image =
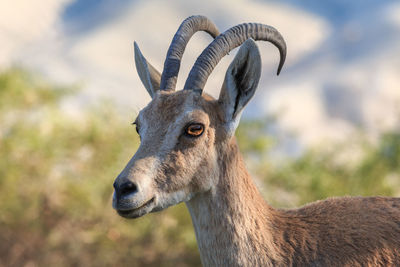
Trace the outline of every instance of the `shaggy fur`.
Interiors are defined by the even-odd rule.
[[[228,69],[219,99],[215,100],[198,90],[170,91],[159,91],[160,74],[145,59],[136,46],[138,72],[146,88],[153,99],[139,114],[136,122],[141,139],[141,146],[114,183],[115,190],[113,205],[120,215],[129,218],[136,218],[181,202],[186,202],[192,218],[202,262],[206,266],[400,266],[400,199],[379,197],[364,198],[358,197],[334,198],[316,202],[295,210],[278,210],[271,207],[265,202],[247,171],[238,148],[234,135],[242,110],[254,94],[260,77],[261,61],[258,49],[254,41],[249,39],[242,46]],[[185,129],[193,123],[203,125],[203,133],[196,137],[188,135]]]
[[[269,206],[263,199],[246,170],[235,141],[233,139],[228,146],[220,148],[222,168],[221,176],[214,192],[203,193],[193,198],[187,204],[192,217],[203,265],[208,266],[400,266],[400,198],[373,197],[369,198],[356,197],[334,198],[316,202],[294,210],[276,210]]]
[[[208,95],[201,96],[189,91],[179,91],[174,93],[160,92],[140,114],[138,124],[143,128],[147,127],[146,134],[142,136],[142,143],[135,156],[117,179],[120,184],[127,179],[135,181],[142,190],[131,199],[138,199],[142,202],[156,196],[154,207],[131,217],[141,216],[148,212],[160,210],[185,200],[192,218],[203,266],[400,266],[400,199],[377,197],[367,198],[357,197],[333,198],[316,202],[295,210],[275,210],[267,204],[257,189],[246,169],[235,140],[224,125],[224,112],[219,101],[214,100]],[[201,121],[205,126],[205,132],[201,138],[189,139],[182,135],[183,126],[190,121]]]

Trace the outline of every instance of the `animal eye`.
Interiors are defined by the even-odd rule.
[[[204,125],[199,123],[193,123],[188,125],[185,130],[185,134],[192,137],[198,137],[203,133],[204,129]]]
[[[139,127],[136,121],[131,124],[135,126],[136,133],[137,132],[139,135]]]

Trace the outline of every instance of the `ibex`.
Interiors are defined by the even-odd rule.
[[[134,124],[141,138],[140,146],[125,168],[119,175],[114,184],[113,206],[122,217],[136,218],[151,212],[159,211],[185,201],[192,219],[203,266],[400,266],[400,198],[378,197],[353,197],[333,198],[309,204],[298,209],[286,210],[274,209],[265,202],[247,171],[234,136],[242,111],[254,94],[260,78],[261,68],[260,54],[255,41],[260,40],[269,41],[278,48],[280,53],[279,73],[286,58],[286,44],[280,33],[275,28],[262,24],[248,23],[237,25],[220,34],[215,25],[204,16],[192,16],[183,21],[174,37],[167,53],[162,75],[145,59],[135,42],[135,61],[139,77],[153,100],[140,111]],[[205,31],[215,38],[197,59],[181,91],[174,91],[182,56],[187,43],[196,31]],[[240,45],[239,51],[228,67],[218,100],[202,92],[207,78],[221,58]]]

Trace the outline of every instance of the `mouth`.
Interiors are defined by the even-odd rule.
[[[155,197],[152,197],[152,198],[140,206],[136,208],[127,210],[123,210],[117,209],[118,214],[123,217],[128,218],[137,218],[142,216],[148,213],[152,210],[153,207],[152,207],[155,201]]]

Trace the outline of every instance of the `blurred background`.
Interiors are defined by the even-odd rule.
[[[275,75],[279,54],[271,44],[258,42],[262,54],[263,70],[258,90],[245,111],[237,135],[239,143],[249,169],[268,202],[278,208],[295,207],[318,199],[343,195],[379,195],[400,196],[400,2],[392,0],[331,0],[277,1],[255,0],[188,1],[134,0],[17,0],[0,1],[0,266],[201,266],[196,243],[189,215],[184,204],[135,220],[121,219],[111,208],[112,183],[138,147],[139,139],[131,123],[137,114],[150,100],[135,71],[133,56],[133,41],[137,42],[146,58],[161,71],[169,44],[180,23],[188,16],[196,14],[206,15],[223,31],[241,22],[257,22],[273,25],[287,39],[288,59],[279,77]],[[198,33],[192,39],[185,51],[177,88],[182,87],[195,59],[211,40],[205,33]],[[235,55],[236,49],[220,62],[207,83],[205,90],[217,98],[227,66]]]

